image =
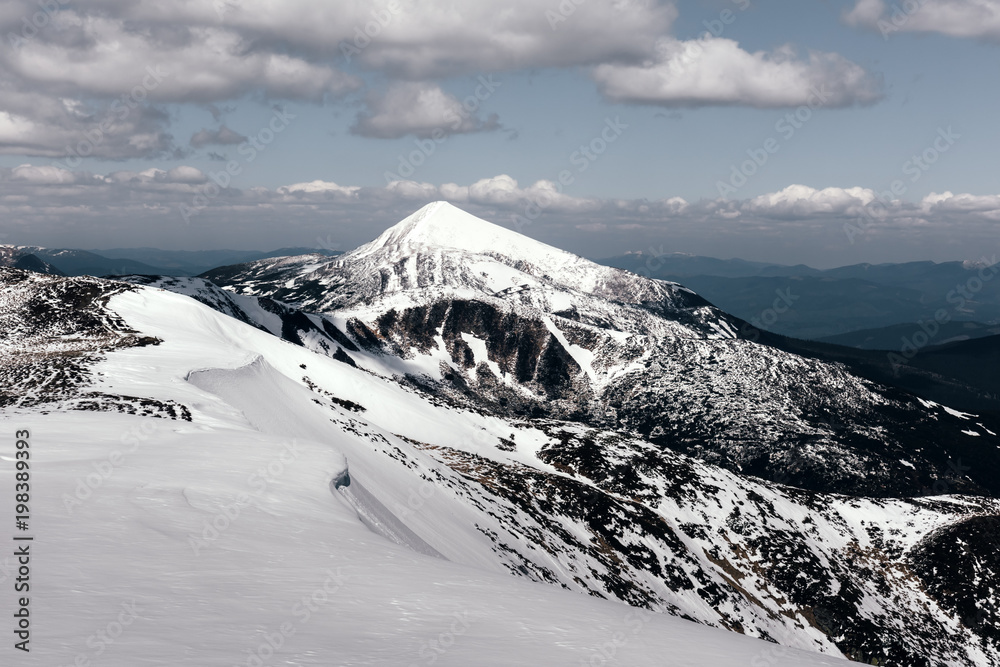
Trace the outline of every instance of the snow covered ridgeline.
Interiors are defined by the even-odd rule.
[[[757,656],[781,667],[840,664],[837,659],[766,645],[756,640],[511,577],[473,525],[454,520],[441,526],[435,503],[462,510],[442,494],[413,509],[404,521],[426,536],[448,545],[451,561],[421,555],[383,538],[377,525],[359,520],[357,508],[329,485],[344,476],[349,455],[352,473],[384,507],[410,508],[409,490],[424,500],[419,472],[393,458],[403,452],[430,473],[455,475],[386,430],[355,416],[378,413],[380,420],[412,418],[412,435],[423,437],[447,415],[402,388],[294,346],[182,296],[148,288],[124,291],[121,284],[87,279],[111,297],[102,315],[118,318],[159,341],[159,345],[101,348],[88,358],[93,388],[109,393],[126,392],[190,406],[192,420],[74,409],[42,393],[33,407],[8,407],[0,413],[0,422],[32,427],[37,477],[48,481],[35,500],[39,544],[33,606],[43,635],[18,665],[106,664],[294,665],[658,664],[667,652],[681,665],[743,665]],[[5,331],[22,327],[23,302],[35,298],[70,309],[68,282],[37,280],[31,293],[2,301]],[[324,391],[360,399],[339,411],[340,403],[315,404]],[[212,394],[187,381],[211,370],[217,380]],[[454,437],[465,438],[480,416],[453,414],[460,419]],[[74,338],[87,332],[89,322],[68,320],[62,334]],[[307,370],[326,390],[294,379]],[[9,462],[14,452],[0,443],[0,458]],[[459,519],[488,516],[469,508]],[[36,341],[21,338],[26,355]],[[0,471],[6,487],[11,473],[5,465]],[[376,442],[385,442],[385,452],[371,452]],[[4,578],[12,564],[0,557]]]
[[[56,411],[67,425],[53,430],[72,456],[47,462],[64,495],[75,497],[80,484],[129,432],[143,434],[140,445],[118,469],[77,506],[51,497],[52,535],[67,534],[63,552],[108,529],[100,545],[146,565],[113,592],[145,591],[153,608],[202,609],[200,633],[164,611],[153,629],[139,622],[117,646],[131,665],[137,655],[198,655],[199,664],[228,664],[293,622],[281,654],[304,664],[327,664],[337,647],[349,646],[347,664],[421,664],[434,655],[446,664],[476,664],[477,651],[525,635],[504,617],[538,628],[528,644],[551,665],[612,658],[624,664],[659,664],[666,649],[692,664],[746,664],[756,656],[773,664],[833,664],[768,647],[732,650],[730,640],[702,639],[692,646],[659,643],[688,635],[687,626],[662,626],[663,640],[629,634],[640,618],[619,607],[601,622],[603,603],[579,593],[616,598],[798,647],[895,664],[928,664],[937,658],[959,664],[988,664],[996,650],[975,621],[962,614],[970,599],[959,585],[970,571],[986,571],[980,554],[965,555],[927,536],[997,513],[990,500],[872,501],[831,497],[768,486],[655,446],[636,437],[548,419],[514,419],[451,407],[370,372],[309,351],[322,322],[294,347],[270,332],[287,333],[294,314],[257,328],[184,296],[149,288],[122,292],[120,283],[89,281],[115,294],[102,311],[160,344],[112,350],[93,363],[92,389],[115,395],[146,396],[190,409],[191,421]],[[83,577],[99,590],[113,573],[84,558],[66,570],[54,599],[82,619],[95,616],[75,578]],[[303,598],[344,597],[349,585],[323,582],[352,563],[363,573],[347,611],[316,602],[307,624],[301,620]],[[94,631],[56,613],[62,624],[59,658],[68,663]],[[527,603],[555,595],[569,587],[559,631]],[[478,588],[474,614],[488,631],[460,614],[470,607],[464,582],[484,578],[495,583]],[[390,570],[402,557],[418,564],[404,571],[421,585],[386,578],[372,562]],[[62,283],[45,278],[32,298],[62,304]],[[333,489],[343,505],[330,505],[331,481],[343,478],[344,460],[350,467],[352,494]],[[510,574],[551,584],[517,590],[522,602],[511,599]],[[122,548],[114,540],[121,534],[150,535],[151,545]],[[32,411],[4,412],[3,418],[56,420]],[[279,565],[291,554],[305,567],[292,573]],[[411,535],[445,558],[424,557]],[[350,635],[310,625],[321,617]],[[937,579],[938,561],[951,563],[948,580]],[[205,590],[226,591],[232,603],[205,596]],[[217,650],[209,627],[229,639]],[[920,548],[920,572],[910,564],[915,545]],[[26,311],[11,305],[10,327]],[[598,642],[588,624],[610,630]],[[360,349],[350,355],[362,365],[371,356]],[[272,579],[289,585],[294,597],[281,593]],[[290,438],[301,454],[287,461]],[[442,634],[455,648],[440,655]],[[219,584],[219,571],[238,571]],[[163,572],[177,573],[153,587]]]
[[[594,427],[635,432],[658,445],[691,454],[734,470],[817,491],[870,496],[926,495],[934,487],[964,493],[1000,495],[1000,425],[986,418],[970,419],[852,374],[840,364],[824,363],[740,338],[747,324],[719,310],[681,286],[601,266],[477,218],[444,202],[424,207],[364,246],[333,259],[314,256],[268,260],[214,270],[205,276],[231,292],[283,301],[309,312],[314,324],[347,335],[357,354],[340,341],[333,345],[369,371],[405,382],[456,404],[514,418],[533,415],[578,421]],[[960,458],[969,469],[960,471],[948,463]]]
[[[44,303],[65,322],[60,337],[95,340],[94,320],[158,342],[144,347],[92,344],[76,391],[140,397],[189,410],[158,418],[82,412],[44,392],[1,418],[43,420],[66,455],[41,462],[64,496],[51,498],[52,534],[69,536],[54,553],[90,546],[91,535],[121,559],[113,570],[90,557],[60,565],[54,600],[71,610],[59,617],[58,657],[37,664],[68,664],[78,655],[130,666],[141,656],[161,663],[246,664],[267,653],[292,664],[483,664],[483,651],[495,649],[497,664],[660,664],[665,649],[681,664],[834,664],[834,659],[792,653],[739,636],[706,634],[708,624],[797,647],[892,665],[989,664],[997,659],[992,610],[982,604],[996,587],[995,552],[966,546],[995,527],[996,501],[982,499],[871,500],[798,491],[709,465],[631,433],[578,421],[518,415],[476,393],[441,392],[442,364],[460,378],[469,352],[496,377],[524,375],[508,387],[527,397],[549,386],[555,403],[563,394],[553,365],[530,363],[561,348],[583,370],[587,328],[567,334],[565,327],[602,312],[621,318],[587,326],[634,348],[661,335],[701,382],[718,382],[726,358],[703,346],[737,344],[700,318],[718,313],[681,289],[677,304],[650,302],[633,309],[601,296],[560,316],[534,305],[474,292],[462,304],[446,289],[440,315],[419,318],[420,296],[399,330],[421,345],[392,343],[375,317],[307,313],[269,298],[228,293],[202,280],[144,278],[141,290],[99,280],[31,279],[30,288],[4,291],[3,331],[29,330],[33,303]],[[94,606],[113,595],[138,592],[141,621],[97,657],[85,640],[119,614],[119,605]],[[79,502],[66,504],[124,438],[140,444]],[[748,378],[780,376],[768,349],[748,345],[740,350]],[[614,598],[701,622],[670,625],[660,613],[651,617],[595,598]],[[920,409],[967,430],[985,430],[974,418],[923,404]],[[33,349],[48,339],[5,339],[33,375]],[[756,395],[715,393],[713,401],[764,410],[759,386]],[[73,320],[77,283],[97,290],[84,320]],[[488,333],[504,326],[517,333],[508,357]],[[125,562],[144,564],[119,587],[105,587]],[[450,313],[455,325],[420,334],[421,323]],[[636,369],[621,377],[646,382],[664,369]],[[120,546],[120,534],[150,536],[136,545]],[[465,327],[491,311],[507,319]],[[84,628],[73,619],[98,617],[103,609],[107,619]],[[621,322],[655,331],[647,339],[630,332]],[[197,608],[196,623],[172,617]],[[596,354],[588,366],[598,379],[603,371]],[[685,379],[664,377],[661,394]],[[792,370],[810,363],[785,354]],[[317,264],[311,256],[283,264]]]

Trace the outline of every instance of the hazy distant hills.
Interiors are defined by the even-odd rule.
[[[285,248],[267,252],[238,250],[175,251],[150,248],[123,248],[104,250],[55,249],[35,247],[24,247],[23,251],[28,252],[67,276],[155,275],[176,276],[193,276],[220,266],[276,257],[309,254],[336,255],[340,252],[319,248]]]
[[[900,347],[902,340],[913,335],[916,327],[915,323],[904,323],[873,329],[865,329],[817,339],[824,342],[870,350],[890,350]],[[935,339],[936,345],[942,345],[992,336],[1000,334],[1000,324],[987,324],[969,321],[953,321],[943,324]]]
[[[154,273],[158,275],[193,276],[221,266],[236,264],[276,257],[315,254],[334,256],[341,252],[320,248],[290,247],[267,252],[259,251],[232,250],[173,251],[150,248],[122,248],[92,251],[104,257],[117,261],[132,260],[159,267]],[[143,273],[134,271],[128,273]]]
[[[961,334],[973,338],[975,329],[958,330],[954,325],[960,322],[979,323],[987,328],[983,335],[989,335],[989,327],[1000,323],[1000,280],[993,280],[1000,272],[1000,264],[988,268],[961,262],[915,262],[877,265],[861,264],[820,271],[806,266],[785,266],[675,254],[662,255],[634,254],[600,260],[604,264],[683,284],[726,311],[754,323],[759,328],[791,337],[829,340],[840,344],[895,349],[901,347],[903,338],[920,330],[916,322],[931,320],[938,314],[949,324],[934,335],[929,344],[940,344]],[[839,339],[842,334],[897,326],[901,328]]]
[[[961,262],[912,262],[900,264],[860,264],[821,271],[804,265],[787,266],[736,259],[721,259],[676,253],[659,255],[636,253],[600,260],[602,264],[661,279],[679,282],[720,308],[764,330],[791,337],[821,341],[865,349],[899,350],[911,336],[921,331],[918,322],[933,320],[936,313],[946,320],[924,345],[936,345],[1000,334],[1000,281],[992,278],[1000,273],[1000,264],[989,269]],[[334,257],[340,252],[321,248],[290,247],[270,251],[224,250],[182,251],[151,248],[120,248],[100,250],[56,249],[18,245],[20,255],[33,257],[17,261],[38,262],[37,266],[20,266],[37,271],[55,271],[71,276],[157,275],[170,276],[196,276],[220,267],[278,257],[317,254]]]

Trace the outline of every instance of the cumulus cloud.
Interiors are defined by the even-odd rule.
[[[819,190],[805,185],[791,185],[779,191],[762,195],[751,199],[742,204],[741,210],[770,217],[805,217],[821,215],[862,215],[861,209],[876,198],[874,190],[858,187],[846,188],[830,187]]]
[[[59,97],[33,91],[19,90],[0,74],[0,154],[69,158],[69,166],[76,167],[83,157],[118,159],[158,157],[171,152],[174,148],[172,136],[168,130],[169,116],[162,110],[132,101],[128,103],[119,100],[109,103],[92,103],[69,97]]]
[[[14,181],[20,181],[33,184],[69,184],[77,181],[77,175],[68,170],[53,166],[37,166],[26,164],[11,169],[10,179]]]
[[[158,94],[162,98],[207,101],[232,98],[238,90],[262,89],[271,95],[307,98],[348,89],[357,82],[330,65],[335,60],[383,71],[395,77],[425,80],[451,75],[543,67],[567,67],[608,62],[636,61],[648,55],[656,38],[669,29],[677,13],[672,1],[620,0],[574,4],[568,11],[553,4],[555,23],[535,0],[460,0],[456,2],[405,0],[376,0],[372,2],[291,0],[276,4],[267,0],[162,3],[154,0],[105,0],[84,5],[71,4],[46,16],[44,30],[30,30],[8,54],[6,65],[21,74],[58,85],[76,85],[106,92],[127,81],[131,87],[146,64],[170,65],[177,77]],[[22,19],[39,10],[27,0],[11,0],[10,11],[0,13],[1,33],[22,34]]]
[[[94,15],[112,15],[160,40],[177,40],[178,27],[216,27],[242,36],[253,49],[272,49],[276,53],[296,51],[312,61],[342,58],[398,76],[421,79],[458,74],[540,67],[562,67],[643,58],[657,37],[670,29],[677,12],[670,0],[616,0],[547,7],[534,0],[373,0],[367,3],[344,0],[285,0],[279,4],[266,0],[230,0],[164,3],[156,0],[103,0],[89,4]],[[10,0],[24,9],[10,12],[10,25],[17,27],[21,17],[38,10],[25,0]]]
[[[468,203],[484,206],[497,207],[514,211],[531,209],[564,212],[594,210],[601,207],[599,200],[574,197],[562,192],[560,187],[552,181],[541,180],[522,188],[517,180],[504,173],[498,176],[481,179],[467,186],[449,183],[436,186],[432,184],[401,180],[388,184],[386,190],[404,198],[428,201],[442,199],[461,204]]]
[[[499,129],[496,116],[484,117],[434,83],[447,76],[590,66],[601,90],[609,99],[643,104],[789,106],[829,89],[828,107],[869,103],[880,96],[878,83],[866,71],[835,54],[814,54],[799,58],[787,50],[749,54],[728,39],[686,43],[666,38],[678,13],[672,0],[619,0],[541,4],[533,0],[375,0],[371,2],[299,0],[237,0],[165,3],[152,0],[97,0],[85,3],[60,3],[56,12],[29,0],[9,0],[0,6],[0,31],[8,48],[0,48],[0,153],[52,157],[124,159],[183,155],[168,131],[169,121],[161,105],[193,103],[209,106],[247,97],[324,102],[363,90],[357,71],[388,77],[385,93],[370,96],[352,131],[366,137],[430,136],[437,128],[450,135]],[[194,147],[238,141],[221,129],[197,131],[190,141]],[[85,139],[108,114],[117,120],[96,142]],[[688,57],[692,43],[705,52],[695,58]]]
[[[814,106],[837,107],[874,103],[882,97],[881,81],[862,67],[834,53],[810,52],[807,57],[799,57],[791,47],[783,47],[770,52],[747,52],[731,39],[708,37],[703,39],[684,41],[668,38],[659,41],[655,59],[639,65],[602,64],[595,68],[592,75],[604,95],[612,101],[675,107],[721,106],[742,105],[764,108],[790,107],[808,104]]]
[[[162,4],[145,19],[137,3],[112,1],[76,5],[54,4],[58,12],[32,2],[10,0],[0,14],[0,34],[4,35],[4,48],[0,48],[0,153],[69,158],[71,166],[83,158],[125,159],[158,157],[179,153],[167,128],[170,118],[158,104],[231,100],[251,93],[281,99],[321,100],[359,89],[361,81],[324,62],[310,60],[273,45],[256,44],[255,37],[219,23],[218,17],[209,22],[184,22],[185,7],[176,3]],[[217,139],[233,138],[223,133]]]
[[[361,188],[357,186],[341,186],[333,182],[318,180],[314,181],[294,184],[278,187],[276,191],[280,194],[285,195],[294,195],[299,194],[316,195],[314,194],[341,196],[346,197],[353,197],[359,192]]]
[[[855,6],[844,14],[844,21],[851,26],[879,31],[886,39],[893,33],[905,31],[939,33],[958,38],[976,38],[1000,41],[1000,4],[995,0],[922,0],[918,3],[888,3],[883,0],[857,0]]]
[[[494,114],[483,120],[476,113],[481,102],[499,85],[490,78],[488,86],[480,84],[481,93],[479,97],[471,95],[465,103],[445,92],[437,85],[412,82],[397,83],[390,86],[384,93],[368,95],[367,109],[359,113],[351,131],[360,136],[382,138],[398,138],[409,134],[423,138],[431,137],[440,138],[448,135],[489,131],[500,128],[498,117]]]
[[[232,99],[258,89],[271,98],[318,100],[329,94],[342,94],[361,87],[358,80],[326,64],[310,62],[302,58],[252,47],[245,36],[226,28],[175,25],[168,30],[134,26],[121,18],[66,10],[53,15],[54,26],[17,48],[0,50],[0,62],[8,72],[36,88],[63,94],[86,94],[111,98],[130,93],[142,100],[165,102],[210,102]]]
[[[203,129],[193,135],[190,140],[190,145],[194,147],[199,148],[209,145],[233,145],[240,144],[247,140],[247,137],[235,132],[223,124],[216,130]]]
[[[921,203],[922,212],[930,215],[946,213],[964,213],[981,216],[991,219],[1000,221],[1000,195],[987,195],[957,194],[947,191],[943,193],[931,193],[924,198]]]

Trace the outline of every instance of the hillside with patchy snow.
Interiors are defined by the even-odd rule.
[[[40,496],[39,532],[54,545],[45,552],[40,612],[54,618],[58,632],[34,664],[69,664],[76,654],[98,658],[85,640],[89,619],[114,618],[120,602],[138,605],[146,615],[101,659],[124,666],[149,655],[154,663],[249,664],[260,645],[289,664],[659,664],[666,650],[682,665],[835,664],[837,657],[884,665],[989,665],[999,658],[996,608],[985,605],[997,584],[992,550],[962,546],[996,526],[1000,503],[987,497],[944,496],[897,499],[834,495],[768,482],[666,447],[634,429],[605,427],[582,415],[512,414],[471,391],[463,397],[438,390],[442,366],[457,367],[442,331],[438,350],[391,355],[378,329],[360,329],[360,317],[307,312],[267,296],[236,295],[201,279],[136,277],[129,283],[86,278],[63,278],[0,269],[3,376],[8,391],[0,420],[34,428],[46,493]],[[759,346],[720,335],[710,324],[715,310],[667,283],[655,288],[676,292],[654,317],[690,308],[687,320],[647,324],[651,329],[693,332],[674,342],[690,346],[733,342],[749,358]],[[459,330],[453,335],[500,372],[511,362],[494,353],[489,336]],[[922,403],[924,411],[974,430],[975,417]],[[512,304],[504,311],[527,319],[541,312],[537,304]],[[262,643],[287,621],[294,631],[276,648]],[[636,305],[601,297],[610,313]],[[492,662],[473,656],[507,646]],[[306,605],[311,591],[326,602]]]
[[[578,421],[595,428],[631,431],[657,445],[741,472],[813,490],[873,496],[917,495],[939,487],[966,493],[1000,494],[1000,425],[986,418],[974,418],[858,377],[840,364],[826,363],[753,342],[747,324],[726,314],[683,287],[596,264],[475,217],[442,201],[426,206],[364,246],[333,259],[313,256],[267,260],[218,269],[203,276],[233,293],[287,302],[346,335],[360,352],[355,361],[376,374],[399,379],[454,404],[512,418],[541,417]],[[975,462],[964,474],[955,474],[955,461]]]

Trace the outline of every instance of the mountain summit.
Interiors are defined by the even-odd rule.
[[[464,406],[515,416],[547,416],[640,434],[658,446],[700,457],[725,467],[817,491],[879,496],[918,494],[946,476],[950,488],[960,492],[1000,492],[1000,456],[992,456],[968,476],[951,479],[948,461],[981,456],[998,431],[858,376],[844,367],[743,339],[747,323],[725,313],[681,285],[599,265],[478,218],[447,203],[435,201],[411,215],[363,246],[331,260],[268,260],[212,271],[204,276],[233,293],[272,298],[326,317],[353,339],[357,364]]]
[[[576,256],[475,216],[445,201],[437,201],[426,205],[384,232],[373,241],[352,252],[356,258],[381,248],[400,246],[450,249],[479,254],[496,253],[529,261],[553,258],[581,260]]]

